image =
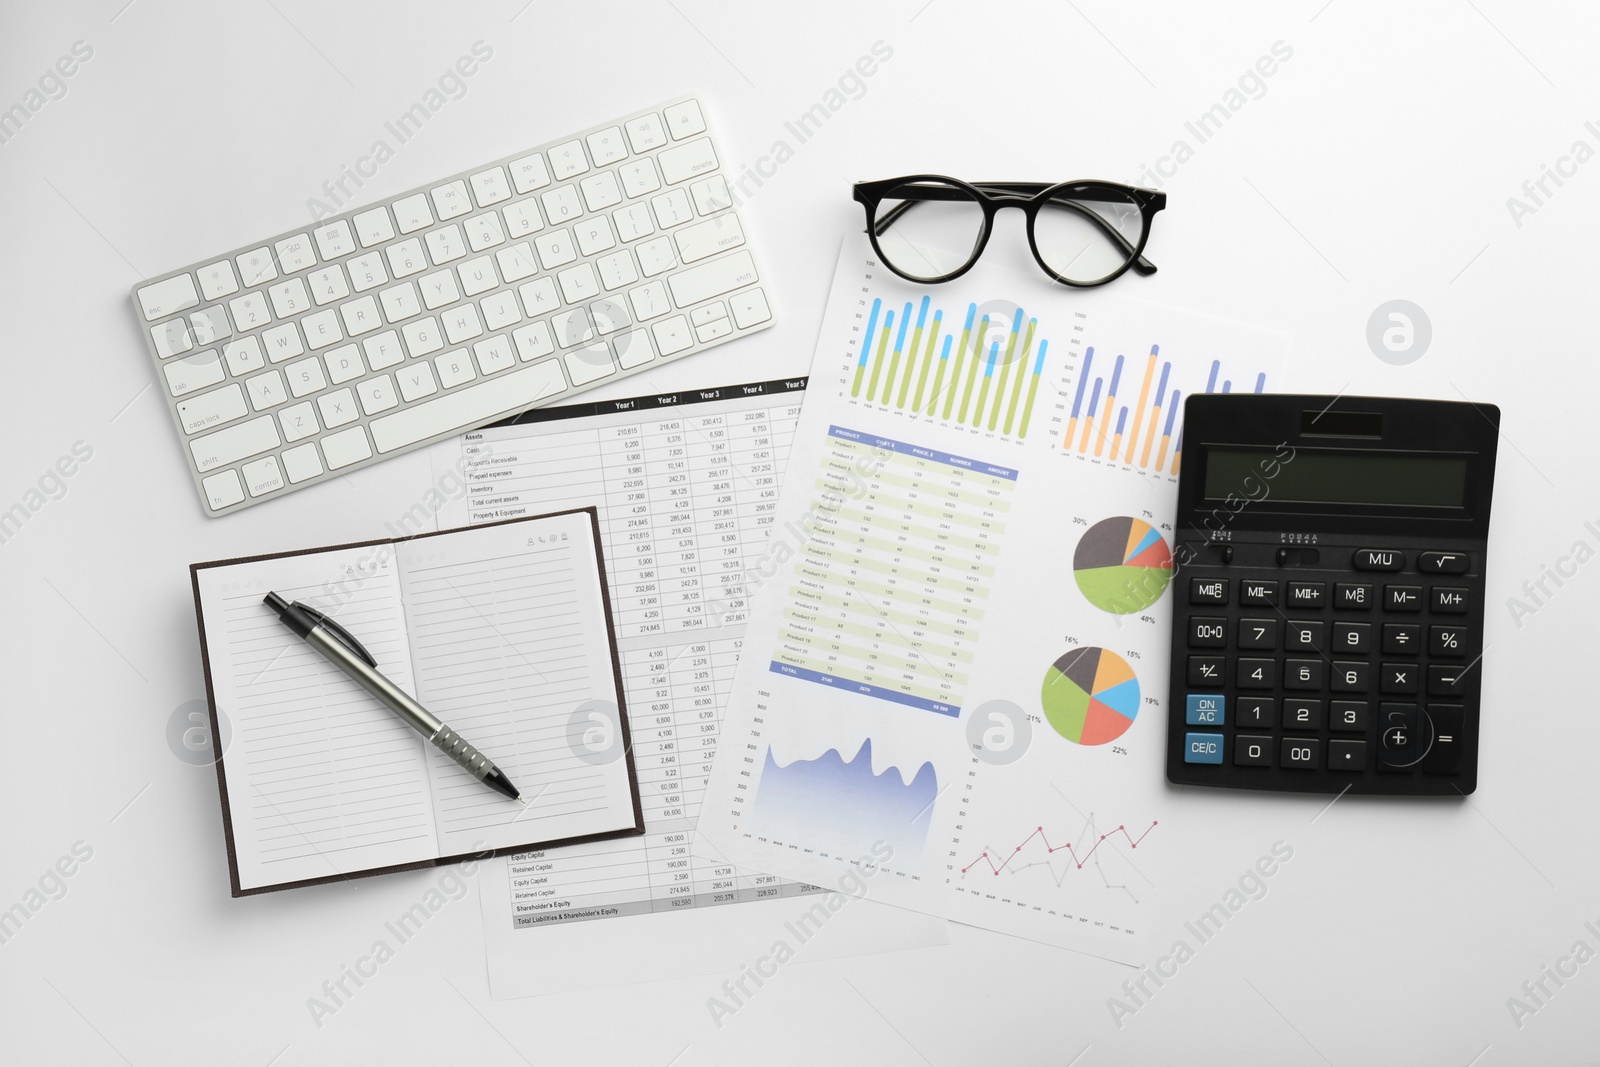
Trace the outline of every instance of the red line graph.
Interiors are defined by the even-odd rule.
[[[1158,821],[1154,821],[1135,839],[1122,824],[1106,834],[1099,835],[1095,843],[1080,857],[1070,842],[1055,846],[1051,845],[1041,825],[1020,843],[997,866],[993,858],[987,850],[960,870],[963,875],[981,863],[987,863],[996,877],[1010,864],[1035,837],[1041,839],[1049,855],[1059,851],[1067,851],[1077,869],[1082,869],[1103,842],[1120,832],[1131,848],[1137,848],[1140,842],[1158,825]]]

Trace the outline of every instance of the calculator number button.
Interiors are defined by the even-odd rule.
[[[1361,740],[1335,739],[1329,741],[1328,762],[1327,766],[1330,771],[1361,772],[1366,769],[1367,743]]]
[[[1433,587],[1432,592],[1432,607],[1435,612],[1447,614],[1464,614],[1468,611],[1469,601],[1469,592],[1466,588],[1446,587]]]
[[[1350,610],[1367,610],[1371,608],[1373,596],[1372,591],[1373,587],[1369,585],[1350,583],[1338,583],[1335,587],[1334,606],[1339,609]]]
[[[1238,735],[1235,739],[1234,764],[1238,766],[1270,766],[1272,762],[1271,754],[1273,741],[1272,736]]]
[[[1195,648],[1219,648],[1226,647],[1226,620],[1222,618],[1192,617],[1189,623],[1189,646]]]
[[[1316,699],[1286,699],[1283,706],[1282,723],[1283,729],[1320,730],[1323,724],[1323,701]]]
[[[1431,551],[1422,553],[1418,562],[1418,568],[1422,573],[1445,574],[1453,575],[1466,573],[1470,566],[1470,556],[1463,553],[1451,553]]]
[[[1324,623],[1315,621],[1289,620],[1287,624],[1285,647],[1290,650],[1303,651],[1315,651],[1323,647]]]
[[[1417,586],[1401,586],[1391,585],[1385,587],[1385,604],[1388,610],[1402,612],[1418,612],[1422,610],[1422,588]]]
[[[1370,664],[1360,661],[1335,661],[1332,665],[1330,688],[1335,692],[1352,692],[1363,693],[1368,691],[1370,684]]]
[[[1187,681],[1191,687],[1213,687],[1223,684],[1226,664],[1225,656],[1189,656],[1187,667]]]
[[[1382,653],[1391,655],[1416,653],[1420,648],[1421,626],[1416,624],[1384,624],[1382,634]]]
[[[1364,701],[1356,701],[1336,700],[1331,703],[1330,728],[1335,731],[1358,733],[1365,733],[1367,729],[1369,710],[1369,704]]]
[[[1190,604],[1226,604],[1228,600],[1228,583],[1225,579],[1196,577],[1191,579],[1190,588]]]
[[[1238,661],[1236,684],[1240,689],[1271,689],[1276,687],[1276,661],[1269,658],[1259,658],[1241,657]]]
[[[1191,764],[1222,764],[1223,758],[1224,736],[1219,733],[1200,733],[1190,732],[1185,734],[1184,761]]]
[[[1370,651],[1371,643],[1371,625],[1367,623],[1348,623],[1338,622],[1333,624],[1331,652],[1343,654],[1361,654]]]
[[[1241,580],[1239,603],[1245,606],[1276,606],[1278,598],[1278,584],[1276,580],[1267,581]]]
[[[1386,694],[1411,694],[1419,691],[1421,682],[1421,665],[1414,663],[1384,663],[1381,668],[1380,691]]]
[[[1277,647],[1278,621],[1274,619],[1245,619],[1239,620],[1238,625],[1237,643],[1239,648],[1250,650],[1271,650]]]
[[[1286,690],[1319,690],[1323,688],[1325,663],[1321,660],[1303,659],[1289,659],[1285,661],[1283,685]]]
[[[1359,549],[1352,556],[1352,567],[1357,570],[1366,571],[1400,571],[1405,567],[1406,559],[1404,553],[1394,550],[1372,549]]]
[[[1237,697],[1235,711],[1236,725],[1241,728],[1271,728],[1276,708],[1276,699],[1263,697]]]
[[[1319,608],[1326,603],[1326,583],[1293,581],[1287,584],[1287,607],[1304,607]]]
[[[1467,654],[1467,630],[1461,626],[1443,625],[1435,625],[1430,628],[1430,651],[1432,655],[1445,658],[1461,657]]]
[[[1321,743],[1319,739],[1286,737],[1282,739],[1280,746],[1280,766],[1287,769],[1315,770],[1320,762]]]

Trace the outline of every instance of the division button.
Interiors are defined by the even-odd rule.
[[[1467,572],[1470,566],[1470,555],[1463,553],[1451,553],[1432,551],[1422,553],[1418,562],[1418,569],[1425,574],[1462,574]]]
[[[1333,771],[1360,772],[1366,769],[1367,745],[1364,740],[1334,739],[1329,741],[1328,762],[1328,770]]]
[[[1187,732],[1185,736],[1184,763],[1192,764],[1213,764],[1220,765],[1223,761],[1224,736],[1220,733],[1207,733]]]
[[[1221,694],[1191,694],[1186,694],[1186,716],[1185,721],[1187,725],[1200,725],[1221,726],[1225,724],[1225,713],[1226,697]]]
[[[1370,571],[1398,571],[1404,568],[1406,561],[1404,553],[1394,550],[1372,549],[1358,549],[1353,553],[1352,566],[1355,570]]]
[[[1264,735],[1238,735],[1235,739],[1234,764],[1238,766],[1270,766],[1272,762],[1271,754],[1273,737]]]
[[[1225,579],[1196,577],[1191,579],[1190,590],[1190,604],[1226,604],[1228,600],[1228,583]]]
[[[1384,624],[1383,629],[1382,650],[1384,654],[1401,655],[1417,653],[1420,648],[1420,640],[1421,626],[1416,624]]]
[[[1280,744],[1280,766],[1289,769],[1315,770],[1320,762],[1321,740],[1312,738],[1284,737]]]

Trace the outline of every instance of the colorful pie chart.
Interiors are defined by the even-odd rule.
[[[1138,680],[1128,662],[1112,651],[1097,647],[1074,648],[1057,659],[1047,671],[1042,687],[1041,698],[1046,719],[1055,731],[1071,742],[1088,746],[1102,745],[1113,741],[1126,732],[1137,716],[1141,698]]]
[[[1075,579],[1084,596],[1097,607],[1116,614],[1128,614],[1140,611],[1157,601],[1171,580],[1173,565],[1171,550],[1158,531],[1148,523],[1136,518],[1122,516],[1105,519],[1090,527],[1079,540],[1073,559]]]

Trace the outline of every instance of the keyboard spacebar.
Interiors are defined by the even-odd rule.
[[[451,431],[463,431],[482,424],[497,416],[518,411],[532,404],[565,391],[566,383],[558,361],[549,360],[505,376],[482,383],[371,421],[369,429],[378,452],[383,453]]]

